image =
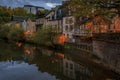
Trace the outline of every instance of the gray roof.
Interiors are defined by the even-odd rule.
[[[29,19],[27,17],[15,16],[13,16],[12,19],[12,21],[23,22],[23,21]]]
[[[31,5],[24,5],[24,7],[34,7],[44,9],[44,7],[37,6]]]

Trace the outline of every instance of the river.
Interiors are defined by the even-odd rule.
[[[58,52],[54,50],[46,49],[48,48],[37,47],[33,45],[26,44],[20,43],[10,43],[6,41],[2,41],[1,39],[0,44],[0,80],[120,80],[120,75],[119,75],[116,73],[95,63],[92,63],[89,59],[85,58],[77,54],[82,54],[79,52],[77,53],[73,51],[67,52]]]

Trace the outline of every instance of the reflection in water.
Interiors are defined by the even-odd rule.
[[[22,45],[22,43],[20,42],[16,42],[16,45],[19,47],[23,46]]]
[[[0,62],[0,80],[57,80],[56,77],[51,75],[46,72],[44,72],[38,71],[38,67],[34,65],[29,65],[28,63],[16,61],[10,61],[12,62],[8,61],[4,61],[6,62]]]
[[[64,75],[68,77],[73,79],[86,80],[91,80],[91,78],[93,74],[93,72],[91,71],[86,67],[80,64],[76,63],[71,60],[67,59],[63,59],[63,71]]]
[[[25,45],[23,44],[20,46],[13,44],[6,43],[2,41],[0,44],[3,46],[0,46],[0,80],[59,80],[57,79],[62,80],[105,80],[109,79],[114,80],[114,79],[112,78],[116,78],[115,80],[120,80],[119,79],[120,77],[111,72],[96,66],[97,65],[91,65],[84,63],[85,59],[81,60],[82,59],[78,56],[74,56],[69,53],[62,53],[56,52],[52,50],[41,48],[26,44]],[[88,60],[87,62],[89,62]]]

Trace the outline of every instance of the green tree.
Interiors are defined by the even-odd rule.
[[[9,8],[4,7],[0,7],[0,24],[5,23],[11,21],[11,18],[13,14],[13,10]]]
[[[15,25],[11,25],[10,27],[9,34],[7,36],[9,40],[16,40],[14,41],[24,40],[24,30],[20,27],[16,27]]]
[[[0,38],[7,38],[7,36],[9,33],[9,31],[10,27],[6,25],[0,25]]]
[[[18,7],[18,8],[13,9],[14,15],[19,16],[26,16],[27,15],[27,11],[23,8]]]
[[[55,29],[52,28],[52,26],[46,26],[48,27],[44,26],[42,28],[37,31],[33,39],[35,43],[38,43],[43,45],[52,46],[57,43],[58,39],[57,41],[58,33],[55,32]]]
[[[49,10],[40,10],[36,13],[36,17],[42,17],[47,13],[48,13]]]

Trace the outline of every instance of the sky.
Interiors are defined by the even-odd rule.
[[[0,5],[2,6],[13,7],[11,8],[18,7],[23,7],[25,5],[31,5],[43,7],[47,9],[49,9],[56,6],[56,5],[60,5],[62,1],[63,0],[0,0]]]
[[[58,80],[55,76],[50,74],[46,72],[44,72],[38,71],[38,67],[37,66],[33,64],[34,65],[30,65],[27,63],[19,61],[13,61],[11,62],[7,61],[3,61],[5,62],[0,62],[0,80]]]

